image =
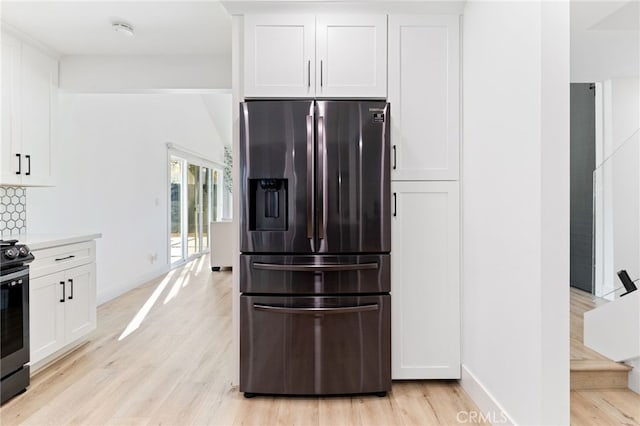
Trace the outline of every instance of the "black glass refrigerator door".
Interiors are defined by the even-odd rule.
[[[240,250],[244,252],[265,253],[311,253],[314,249],[314,191],[313,184],[314,162],[314,102],[310,100],[300,101],[253,101],[240,103],[240,194],[241,198],[240,231]]]
[[[317,151],[317,171],[316,175],[318,251],[322,253],[382,253],[390,251],[390,112],[389,103],[378,101],[317,101],[316,119]]]

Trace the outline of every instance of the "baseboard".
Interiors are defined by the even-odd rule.
[[[171,269],[171,265],[164,265],[132,280],[114,287],[98,292],[96,298],[97,304],[100,305],[109,301],[158,277],[166,273]]]
[[[470,413],[469,418],[473,414],[476,418],[480,417],[485,420],[494,425],[517,425],[506,411],[501,406],[493,396],[471,371],[463,364],[461,370],[461,378],[459,382],[462,387],[478,407],[481,413]]]
[[[636,393],[640,394],[640,358],[637,358],[624,362],[634,368],[628,374],[628,385],[629,389],[630,389]]]

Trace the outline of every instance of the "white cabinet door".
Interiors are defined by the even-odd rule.
[[[18,161],[16,154],[20,154],[20,145],[21,139],[20,130],[20,119],[19,115],[20,109],[19,101],[21,44],[18,40],[3,33],[1,46],[2,74],[2,83],[0,96],[2,104],[2,125],[0,145],[0,168],[1,172],[0,183],[7,185],[20,184],[21,175],[15,174],[18,170]]]
[[[392,296],[392,379],[451,379],[460,377],[460,321],[459,280],[459,187],[457,182],[392,182],[394,204],[392,208],[392,250],[391,254],[392,270],[391,292]]]
[[[324,98],[348,97],[367,98],[387,98],[387,15],[322,15],[317,17],[316,24],[316,96]]]
[[[244,20],[244,93],[246,98],[257,97],[313,97],[315,90],[315,15],[284,15],[245,15]]]
[[[65,342],[65,301],[63,301],[65,278],[64,272],[59,272],[30,280],[30,354],[31,362],[34,363],[53,353],[64,346]]]
[[[392,180],[459,180],[460,104],[459,16],[389,16],[389,18],[389,99],[393,112],[391,140],[393,145],[392,160],[393,165]]]
[[[53,128],[56,98],[57,76],[57,61],[24,43],[22,47],[21,74],[21,110],[22,132],[22,170],[23,176],[22,183],[26,185],[52,185],[52,158]]]
[[[66,292],[65,311],[66,341],[71,342],[85,335],[96,327],[96,300],[95,277],[95,264],[92,263],[67,270],[65,277]]]

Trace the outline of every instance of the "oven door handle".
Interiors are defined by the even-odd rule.
[[[366,305],[331,308],[314,307],[310,308],[295,308],[274,306],[258,304],[253,305],[254,310],[273,313],[290,314],[315,315],[320,314],[350,314],[372,311],[376,311],[380,308],[378,304],[370,304]]]
[[[257,262],[253,262],[253,268],[261,270],[282,271],[291,271],[295,272],[299,271],[308,272],[329,272],[344,271],[367,270],[378,269],[378,263],[376,262],[353,264],[276,264]]]
[[[30,270],[26,269],[24,270],[5,275],[1,275],[0,277],[2,281],[3,285],[6,281],[13,280],[19,278],[29,277],[29,271]]]

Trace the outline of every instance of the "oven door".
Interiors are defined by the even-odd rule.
[[[0,347],[1,357],[1,374],[2,378],[21,368],[29,362],[29,270],[27,265],[2,272],[0,290],[0,327],[1,343]]]
[[[302,395],[342,394],[384,392],[391,389],[390,362],[390,296],[313,296],[303,297],[253,296],[242,295],[241,300],[240,391],[252,393]]]

